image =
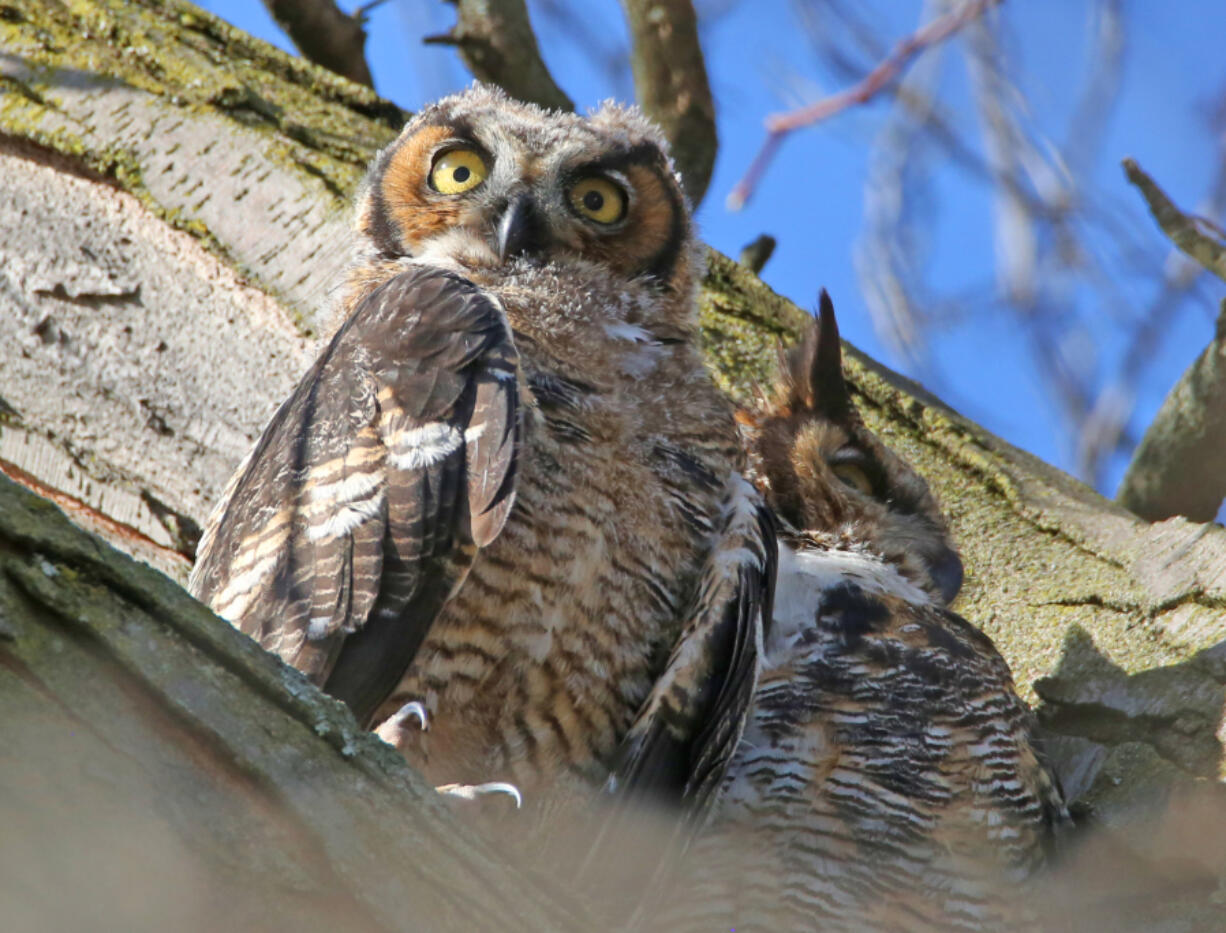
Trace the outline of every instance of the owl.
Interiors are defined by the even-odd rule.
[[[578,795],[605,782],[616,749],[621,761],[651,761],[661,747],[684,750],[685,771],[638,782],[653,793],[680,794],[700,775],[709,782],[736,745],[756,670],[756,640],[773,581],[774,536],[758,493],[742,476],[745,458],[732,409],[705,372],[697,342],[695,292],[702,265],[690,215],[661,134],[634,109],[607,104],[586,118],[519,103],[491,88],[477,86],[424,108],[372,163],[355,210],[358,253],[340,294],[338,329],[241,466],[208,523],[190,585],[200,599],[347,705],[437,785],[512,785],[557,817],[568,787]]]
[[[679,870],[666,910],[655,912],[654,930],[816,930],[1004,930],[1026,925],[1019,888],[1042,865],[1055,834],[1069,820],[1056,779],[1036,749],[1034,717],[1015,691],[1008,666],[985,635],[946,607],[959,591],[963,570],[927,484],[864,427],[843,380],[838,332],[830,299],[823,293],[819,323],[786,361],[773,400],[743,415],[754,474],[782,525],[775,606],[747,726],[712,805],[710,819]]]

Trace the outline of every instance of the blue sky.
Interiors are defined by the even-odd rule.
[[[886,96],[788,138],[750,205],[736,214],[725,209],[724,197],[747,167],[763,138],[762,116],[840,90],[848,81],[823,69],[788,0],[741,0],[737,3],[699,3],[700,9],[724,9],[704,30],[703,40],[717,106],[721,146],[711,189],[697,215],[706,242],[731,255],[763,231],[777,236],[780,245],[762,277],[802,307],[812,307],[819,288],[827,286],[835,300],[844,337],[873,356],[918,379],[959,410],[1011,442],[1067,470],[1076,468],[1070,429],[1029,356],[1026,328],[993,301],[994,263],[991,189],[956,167],[929,159],[930,203],[925,204],[926,280],[939,294],[969,291],[984,297],[971,314],[931,334],[931,362],[920,368],[894,355],[874,331],[854,268],[854,249],[862,231],[869,148],[892,109]],[[1092,161],[1091,182],[1103,204],[1120,215],[1151,262],[1161,264],[1170,250],[1118,166],[1123,156],[1134,156],[1180,205],[1192,210],[1205,198],[1223,151],[1211,131],[1210,112],[1226,98],[1226,2],[1183,0],[1177,3],[1124,3],[1127,38],[1119,96]],[[1058,145],[1077,136],[1073,102],[1087,75],[1095,3],[1079,0],[1006,0],[999,11],[1010,38],[1005,48],[1025,95],[1028,120]],[[454,9],[440,0],[392,0],[371,12],[367,53],[378,91],[408,110],[468,83],[468,76],[450,48],[421,46],[420,37],[445,32],[454,20]],[[591,49],[624,46],[626,30],[617,0],[569,4],[577,20],[559,29],[535,0],[529,3],[547,65],[581,110],[607,97],[630,99],[634,90],[627,70],[612,73]],[[1157,295],[1157,284],[1116,263],[1106,288],[1076,290],[1077,321],[1059,350],[1085,367],[1099,387],[1115,374],[1134,320]],[[1139,438],[1172,384],[1210,339],[1218,300],[1226,293],[1223,283],[1206,279],[1144,348],[1149,360],[1135,384],[1134,435]],[[962,50],[952,44],[941,59],[940,94],[967,140],[979,144]],[[924,10],[920,0],[878,0],[859,5],[886,48],[915,29]],[[210,0],[202,5],[260,38],[291,49],[262,6],[249,0]],[[1099,490],[1112,496],[1128,461],[1122,454],[1108,463]],[[575,41],[577,29],[587,33],[591,41]]]

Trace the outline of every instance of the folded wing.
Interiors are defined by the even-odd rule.
[[[234,478],[210,520],[191,579],[193,593],[352,708],[365,723],[403,675],[443,603],[463,579],[476,550],[497,538],[514,500],[519,414],[516,352],[502,312],[494,299],[459,277],[436,270],[411,267],[365,297],[276,414]]]

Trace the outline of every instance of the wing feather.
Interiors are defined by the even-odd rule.
[[[664,669],[616,753],[607,786],[610,798],[598,832],[578,873],[579,885],[593,884],[592,871],[599,870],[606,886],[610,864],[630,865],[613,887],[623,891],[657,891],[705,819],[742,735],[751,710],[763,640],[771,618],[777,556],[776,522],[754,488],[736,473],[730,479],[724,516],[687,621]],[[648,817],[644,833],[644,810],[661,806],[679,818],[672,836],[661,849],[658,821]],[[638,906],[645,908],[655,895],[644,894]]]
[[[516,449],[520,430],[516,350],[497,301],[456,275],[414,266],[383,284],[360,303],[285,403],[278,410],[211,517],[190,583],[193,592],[224,616],[353,707],[360,720],[368,718],[407,668],[443,603],[462,580],[476,548],[490,544],[502,529],[515,498]]]

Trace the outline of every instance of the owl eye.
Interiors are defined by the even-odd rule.
[[[432,188],[442,194],[451,195],[463,193],[473,189],[479,185],[486,179],[488,172],[484,159],[473,149],[452,149],[441,154],[435,161],[429,176],[429,182]]]
[[[610,180],[597,176],[582,179],[569,189],[569,199],[574,209],[582,216],[601,224],[612,224],[622,219],[626,213],[627,199],[625,192]]]
[[[843,483],[867,495],[873,495],[873,485],[868,475],[864,469],[853,463],[837,463],[832,465],[832,472]]]

